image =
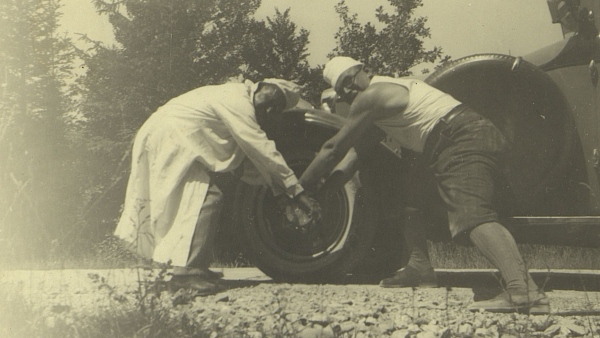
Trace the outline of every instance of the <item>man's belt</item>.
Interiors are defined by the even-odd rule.
[[[452,109],[445,115],[439,120],[447,124],[455,117],[459,115],[468,108],[465,104],[460,104]]]

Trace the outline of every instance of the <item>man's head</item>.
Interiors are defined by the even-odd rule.
[[[331,85],[339,96],[343,98],[352,98],[359,92],[367,88],[370,82],[368,75],[363,70],[363,64],[360,62],[349,57],[338,56],[331,59],[325,66],[323,73],[323,77],[326,82]]]
[[[259,82],[257,88],[253,94],[253,103],[256,113],[257,120],[263,129],[268,129],[277,125],[281,117],[281,111],[295,107],[300,99],[299,86],[289,81],[278,79],[266,79]]]

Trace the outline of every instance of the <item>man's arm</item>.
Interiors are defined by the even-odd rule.
[[[327,178],[323,186],[319,187],[319,191],[330,193],[334,193],[345,186],[346,183],[351,180],[359,169],[361,162],[370,161],[374,153],[374,149],[385,137],[385,132],[377,127],[373,125],[357,142],[346,154],[344,158],[335,166],[331,173]]]
[[[408,93],[406,88],[392,84],[373,84],[363,92],[357,95],[351,106],[348,118],[346,122],[336,135],[324,143],[320,151],[298,181],[304,188],[314,188],[319,179],[331,172],[338,163],[345,157],[347,153],[366,133],[372,127],[375,120],[388,116],[388,114],[397,113],[404,109],[408,101]]]
[[[340,189],[345,186],[346,183],[353,178],[355,174],[358,169],[358,157],[357,153],[353,147],[347,153],[345,157],[339,162],[328,177],[323,186],[319,187],[319,191],[328,193],[329,194],[337,192]]]

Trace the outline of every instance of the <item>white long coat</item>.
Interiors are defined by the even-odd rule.
[[[303,190],[295,176],[275,147],[257,123],[252,100],[255,85],[231,83],[222,85],[201,87],[173,99],[160,108],[147,120],[138,132],[133,145],[131,174],[129,178],[123,212],[114,234],[125,241],[131,249],[144,257],[163,263],[171,262],[172,266],[185,266],[188,259],[192,237],[201,207],[205,197],[209,181],[208,172],[224,172],[233,170],[239,166],[245,158],[249,158],[263,178],[276,194],[283,193],[294,196]]]

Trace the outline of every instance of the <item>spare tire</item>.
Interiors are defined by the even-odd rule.
[[[263,186],[251,186],[242,183],[238,189],[238,204],[236,208],[240,218],[237,222],[243,250],[250,260],[263,272],[277,281],[318,283],[337,282],[343,281],[369,251],[374,235],[372,210],[365,197],[357,174],[347,183],[343,189],[328,197],[318,196],[323,212],[321,221],[314,227],[305,232],[292,228],[283,222],[274,197],[270,189]],[[304,138],[280,150],[289,166],[299,177],[314,158],[322,142],[317,139],[308,139]]]
[[[466,57],[447,63],[427,78],[426,82],[450,94],[488,118],[501,130],[511,145],[505,160],[505,191],[502,205],[507,213],[514,215],[555,215],[564,213],[569,209],[568,202],[560,205],[550,202],[556,199],[553,195],[566,193],[570,190],[568,180],[569,172],[573,159],[579,148],[575,125],[570,108],[562,92],[552,79],[543,71],[534,65],[517,57],[495,54],[480,54]]]

